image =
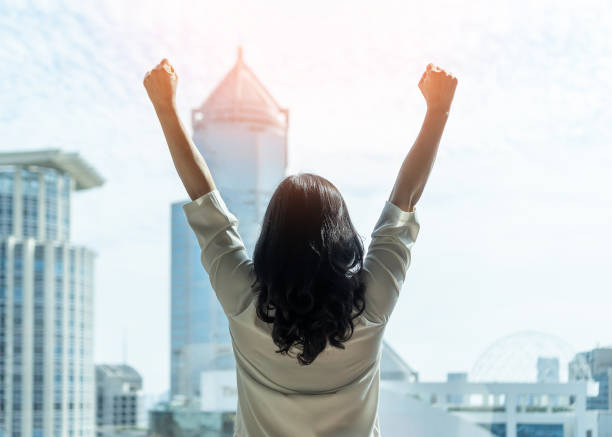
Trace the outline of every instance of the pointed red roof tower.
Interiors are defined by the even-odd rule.
[[[287,154],[288,111],[280,106],[243,60],[241,47],[239,49],[235,64],[200,106],[192,110],[193,139],[196,145],[205,158],[214,177],[216,185],[224,195],[227,204],[241,216],[243,237],[247,247],[253,247],[257,238],[259,226],[271,195],[284,177],[287,166]]]
[[[274,126],[287,130],[288,124],[288,110],[281,107],[263,85],[248,66],[244,63],[241,46],[239,47],[237,59],[233,67],[200,107],[192,111],[193,124],[194,128],[202,123],[217,122],[246,123],[264,126]]]

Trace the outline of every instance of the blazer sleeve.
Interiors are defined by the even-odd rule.
[[[239,313],[246,308],[252,299],[251,285],[254,279],[252,261],[249,257],[238,231],[238,219],[230,212],[217,189],[210,192],[183,205],[183,209],[189,224],[196,236],[201,250],[201,263],[208,274],[213,288],[226,315],[230,317]]]
[[[411,212],[404,211],[387,200],[371,235],[371,241],[364,260],[363,273],[366,286],[366,318],[374,322],[386,324],[395,306],[400,293],[411,258],[411,249],[417,237],[420,227],[415,210]]]

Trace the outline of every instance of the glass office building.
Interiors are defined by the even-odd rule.
[[[0,153],[0,436],[22,437],[37,436],[94,436],[94,374],[92,343],[93,265],[95,253],[85,247],[71,244],[70,237],[72,192],[101,185],[103,179],[75,154],[64,153],[58,150]]]
[[[202,266],[200,259],[201,250],[193,233],[186,220],[182,207],[185,202],[172,204],[171,211],[172,216],[171,293],[171,395],[184,395],[187,399],[196,400],[200,398],[200,375],[202,371],[210,369],[233,369],[235,365],[227,320],[210,284],[208,277]]]
[[[288,111],[280,107],[244,62],[240,52],[235,65],[202,105],[192,111],[193,140],[205,157],[226,204],[239,220],[239,230],[247,248],[251,255],[260,230],[260,223],[272,193],[284,176],[287,162],[287,141]],[[201,251],[195,236],[187,223],[182,207],[188,200],[171,204],[171,396],[183,395],[187,400],[200,401],[200,374],[207,370],[232,370],[235,365],[227,321],[200,261]]]

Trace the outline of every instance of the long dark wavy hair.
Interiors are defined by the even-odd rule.
[[[365,308],[365,286],[361,274],[364,250],[362,240],[351,222],[344,199],[336,187],[325,178],[310,173],[288,176],[279,184],[270,201],[265,214],[261,232],[253,256],[255,279],[253,286],[257,294],[256,311],[259,318],[265,322],[273,324],[272,338],[278,348],[277,353],[288,355],[292,345],[301,351],[297,356],[298,362],[303,365],[311,364],[328,343],[337,348],[345,349],[342,343],[351,338],[354,330],[353,320],[360,316]]]

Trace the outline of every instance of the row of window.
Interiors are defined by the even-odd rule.
[[[62,376],[64,346],[69,356],[78,353],[82,360],[81,366],[86,366],[85,352],[91,350],[85,343],[91,341],[91,335],[81,331],[91,330],[91,320],[86,319],[92,312],[90,307],[93,299],[88,294],[92,281],[75,278],[76,269],[74,264],[78,255],[75,249],[68,250],[69,259],[64,260],[64,247],[56,247],[55,252],[54,286],[55,290],[54,320],[55,356],[54,362],[55,370],[53,377],[56,382],[53,397],[57,406],[61,404],[63,399]],[[7,319],[6,295],[7,279],[7,243],[0,245],[0,316],[0,380],[5,381],[6,348],[6,324],[9,319],[12,325],[12,346],[13,351],[11,375],[12,383],[12,402],[21,405],[22,378],[21,370],[22,360],[22,336],[23,322],[22,315],[24,304],[22,287],[24,274],[23,245],[15,245],[13,257],[14,291],[11,311],[12,317]],[[34,296],[32,308],[34,335],[32,341],[32,349],[34,361],[32,378],[33,386],[33,410],[38,412],[38,407],[42,402],[44,385],[43,364],[44,359],[45,313],[44,261],[45,251],[44,246],[36,246],[34,253]],[[82,387],[93,382],[93,375],[76,374],[73,362],[66,377],[68,386],[68,404],[78,394],[74,390],[74,380],[81,380],[80,397],[86,392]],[[91,274],[92,260],[84,256],[79,271],[80,275]],[[69,278],[64,279],[63,273],[64,261],[68,261],[71,266]],[[75,279],[80,279],[79,284],[84,292],[76,296]],[[63,288],[65,280],[72,284],[65,294]],[[0,402],[6,400],[5,391],[0,389]],[[68,331],[64,331],[64,311],[68,322]],[[38,427],[40,418],[33,417],[33,425]],[[80,302],[78,311],[74,303],[78,298]],[[18,414],[13,414],[13,420],[20,421]],[[80,326],[80,332],[75,333],[74,326]],[[74,319],[79,316],[79,322]],[[63,301],[65,297],[67,306]]]
[[[23,236],[37,237],[38,233],[38,224],[41,212],[38,204],[40,189],[44,190],[44,198],[45,238],[52,240],[61,239],[68,240],[70,224],[70,203],[71,181],[70,175],[51,168],[42,168],[35,170],[21,169],[20,175],[21,179],[21,198],[22,228]],[[15,171],[13,169],[0,171],[0,235],[11,235],[14,230],[13,218],[14,200],[14,185]],[[58,198],[60,202],[62,235],[58,235],[59,223]],[[43,186],[40,187],[39,173],[43,173]],[[58,186],[60,179],[62,188],[60,193]]]
[[[43,212],[39,206],[44,209],[46,239],[69,239],[70,219],[70,178],[53,169],[42,169],[44,186],[40,186],[39,172],[21,169],[21,200],[22,230],[24,236],[36,236],[38,231],[38,222]],[[33,408],[36,413],[41,407],[43,381],[42,352],[44,332],[43,324],[45,316],[44,267],[44,248],[39,246],[35,248],[34,271],[34,335],[33,350],[35,361],[33,371]],[[18,381],[13,384],[13,402],[21,402],[21,345],[23,286],[23,252],[21,247],[16,247],[13,262],[14,273],[12,314],[17,316],[7,319],[12,321],[13,345],[17,351],[13,358],[12,372]],[[91,322],[85,318],[92,313],[86,306],[92,304],[91,296],[80,295],[80,307],[81,323],[75,323],[77,308],[71,303],[75,301],[75,290],[74,285],[69,289],[67,315],[70,332],[68,352],[75,350],[84,358],[86,347],[75,348],[70,346],[76,342],[90,341],[91,335],[74,335],[74,326],[80,326],[80,330],[91,329]],[[14,172],[4,170],[0,175],[0,235],[11,235],[14,230]],[[5,300],[7,293],[7,252],[5,244],[0,246],[0,380],[5,381],[5,327],[7,322]],[[63,291],[58,285],[63,285],[63,278],[53,282],[57,292],[56,299],[60,304],[55,309],[54,315],[58,320],[53,333],[56,338],[57,351],[62,352],[64,336],[62,320],[64,310],[62,306]],[[42,436],[42,418],[39,412],[33,416],[34,436]],[[20,415],[17,411],[12,417],[13,427],[12,436],[20,436]],[[91,384],[93,380],[92,375],[74,375],[74,366],[70,366],[72,375],[68,375],[68,381],[81,377],[81,381]],[[55,408],[61,411],[62,399],[61,386],[55,386]],[[62,435],[62,418],[59,413],[55,418],[53,435]],[[80,276],[91,274],[91,261],[87,259],[80,267]],[[63,360],[61,355],[54,360],[56,367],[55,379],[61,381],[59,368]],[[69,428],[68,436],[93,435],[92,430],[78,433]],[[70,251],[70,273],[74,272],[75,251]],[[79,281],[82,290],[90,290],[91,280]],[[44,190],[45,204],[39,205],[38,198],[41,189]],[[0,402],[4,410],[4,389],[0,394]],[[54,254],[63,259],[63,252],[61,248]],[[80,396],[89,391],[81,387]],[[64,178],[63,184],[58,185],[58,178]],[[58,235],[58,229],[62,229],[62,235]],[[56,272],[61,275],[63,268]],[[2,421],[7,418],[1,414]],[[61,216],[62,223],[57,223]],[[73,407],[68,402],[68,409]],[[85,405],[86,409],[93,405]]]

